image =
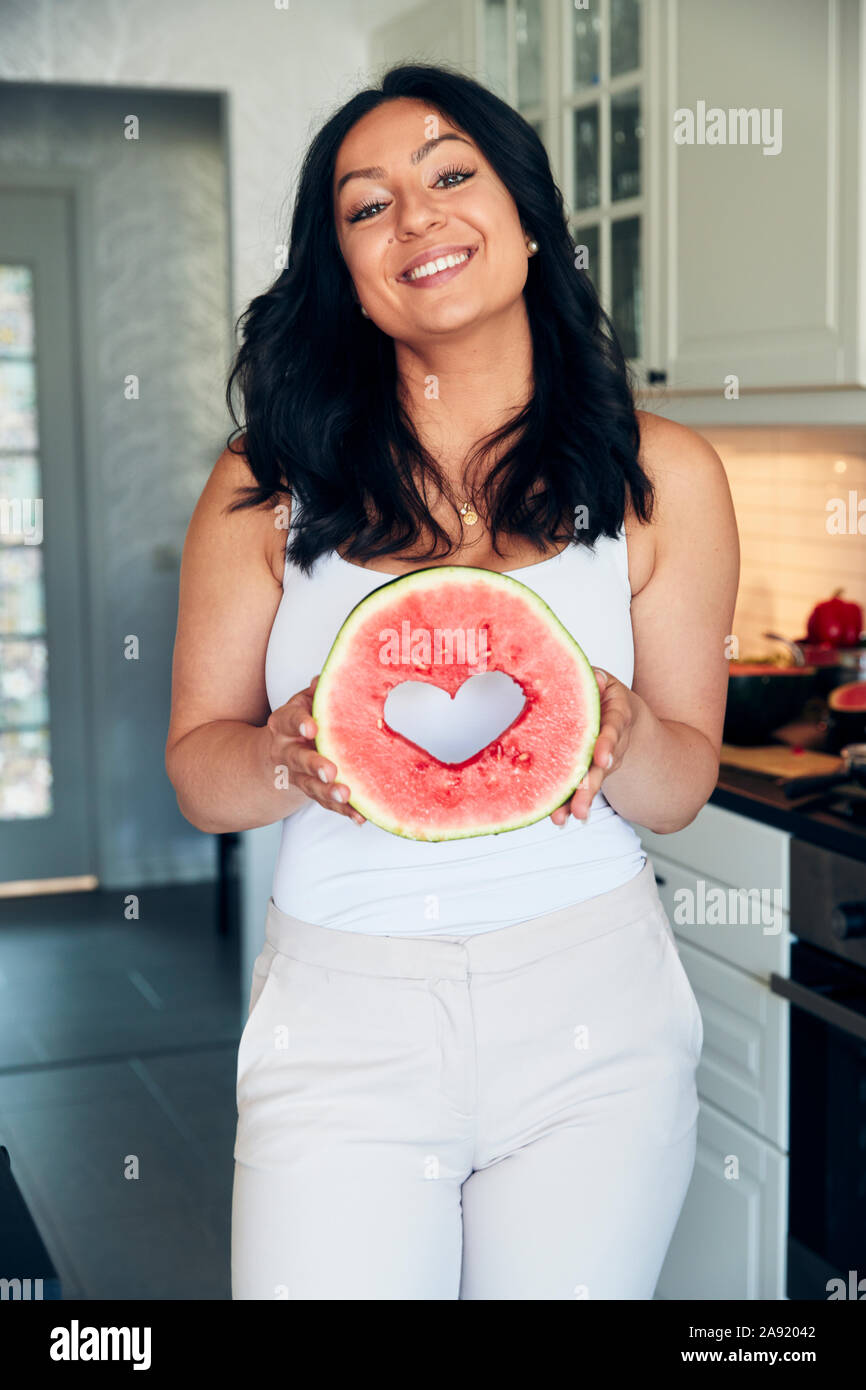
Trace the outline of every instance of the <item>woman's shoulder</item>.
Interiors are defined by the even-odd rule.
[[[697,431],[659,415],[639,410],[637,414],[640,433],[640,464],[654,486],[654,503],[650,525],[639,523],[629,503],[626,521],[633,595],[637,594],[657,572],[660,556],[673,551],[709,528],[722,540],[732,541],[736,535],[732,501],[723,463],[713,446]]]
[[[201,499],[209,503],[207,510],[214,526],[220,521],[230,523],[233,533],[240,539],[261,541],[269,566],[276,579],[282,584],[287,536],[291,513],[291,497],[287,490],[269,504],[232,509],[234,504],[243,501],[248,494],[245,490],[258,486],[245,451],[245,435],[241,436],[228,444],[216,460]]]
[[[678,478],[690,479],[699,487],[725,471],[718,453],[706,438],[692,428],[651,412],[636,410],[640,431],[640,463],[653,481],[663,486],[670,477],[675,485]]]

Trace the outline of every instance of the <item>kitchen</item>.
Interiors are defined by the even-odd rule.
[[[656,1291],[657,1299],[827,1299],[848,1296],[850,1270],[866,1273],[866,1127],[866,712],[866,413],[866,229],[863,224],[866,7],[855,3],[645,3],[511,5],[485,4],[482,48],[488,73],[542,134],[603,294],[638,371],[644,408],[693,426],[713,444],[726,466],[741,539],[740,587],[729,646],[729,692],[718,787],[691,826],[666,836],[638,827],[702,1014],[704,1039],[698,1078],[701,1114],[695,1175]],[[420,9],[384,28],[378,42],[384,59],[421,31],[427,48],[435,41]],[[748,895],[770,905],[770,919],[729,915]],[[473,41],[449,28],[449,57],[468,58]]]
[[[866,1278],[866,0],[326,0],[238,21],[239,5],[76,6],[79,29],[60,19],[46,0],[19,14],[0,61],[8,131],[5,193],[22,225],[13,247],[8,217],[3,263],[20,262],[31,239],[21,192],[74,187],[82,220],[44,244],[45,277],[66,256],[81,306],[83,352],[73,336],[75,305],[44,318],[41,370],[52,372],[51,400],[78,402],[83,486],[78,495],[61,411],[42,422],[49,656],[66,673],[52,704],[55,791],[69,788],[61,834],[43,825],[44,760],[4,765],[3,927],[10,945],[1,987],[24,989],[12,933],[35,932],[39,892],[59,904],[52,930],[71,925],[84,932],[88,903],[164,894],[167,951],[175,950],[195,911],[219,943],[212,990],[193,1036],[223,1067],[206,1085],[222,1098],[201,1121],[210,1159],[225,1150],[235,1056],[268,899],[279,825],[213,837],[198,832],[179,815],[161,763],[179,559],[189,515],[225,434],[220,392],[233,320],[279,256],[279,208],[310,130],[363,73],[409,56],[465,66],[510,102],[537,128],[562,187],[573,235],[617,329],[637,383],[638,404],[703,434],[724,460],[738,521],[742,557],[718,787],[686,829],[664,836],[638,826],[702,1013],[697,1167],[655,1296],[667,1300],[835,1300]],[[185,1171],[172,1195],[170,1253],[153,1271],[111,1242],[112,1213],[96,1185],[88,1198],[87,1229],[105,1230],[102,1259],[86,1253],[80,1191],[60,1193],[43,1156],[61,1141],[60,1111],[75,1076],[84,1116],[96,1073],[92,1059],[191,1048],[192,1025],[180,1020],[167,1042],[149,1023],[129,1038],[119,1006],[103,1039],[86,1024],[106,980],[92,975],[72,1026],[55,1053],[35,1004],[0,1066],[0,1144],[69,1296],[224,1297],[225,1182]],[[141,188],[175,240],[167,251],[157,219],[145,229],[158,252],[181,260],[167,302],[153,276],[146,242],[137,243],[131,270],[121,250]],[[189,1094],[168,1067],[136,1068],[143,1094],[185,1151]],[[164,969],[164,992],[129,932],[128,1013],[150,1009],[162,1029],[171,1015],[175,972]],[[94,117],[119,92],[110,119],[146,109],[134,173]],[[31,574],[35,535],[3,523],[8,575]],[[124,415],[113,375],[115,362],[153,387]],[[200,316],[189,316],[185,287],[204,258],[213,290]],[[34,1100],[29,1078],[58,1068],[54,1099]],[[712,112],[755,114],[713,139]],[[8,686],[9,706],[39,676],[36,660]],[[129,634],[143,633],[142,659],[112,656]],[[36,633],[35,605],[2,633]],[[285,128],[266,115],[292,87]],[[206,1244],[212,1255],[206,1273],[183,1262]],[[114,337],[116,319],[145,327],[140,336]],[[38,489],[15,481],[0,491],[29,496]],[[96,744],[94,774],[82,760],[89,739]],[[176,431],[188,442],[184,466],[177,465]],[[249,24],[249,49],[238,52],[238,29]],[[146,1213],[129,1242],[148,1240]],[[64,576],[87,573],[80,595]]]
[[[641,832],[703,1017],[704,1041],[698,1080],[702,1111],[697,1170],[660,1280],[657,1297],[809,1299],[847,1297],[849,1271],[862,1269],[864,1236],[862,1132],[863,1068],[866,1057],[866,945],[866,799],[854,768],[864,732],[863,713],[844,707],[844,696],[863,697],[865,665],[861,610],[834,597],[816,605],[805,633],[760,663],[734,663],[718,787],[690,827],[667,837]],[[737,915],[737,908],[757,887],[767,913]],[[713,1261],[698,1257],[713,1241]]]

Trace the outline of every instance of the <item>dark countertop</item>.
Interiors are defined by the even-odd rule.
[[[781,785],[774,779],[722,764],[717,784],[709,803],[786,831],[797,838],[866,862],[866,822],[850,822],[822,807],[813,809],[803,802],[799,806],[785,797]]]

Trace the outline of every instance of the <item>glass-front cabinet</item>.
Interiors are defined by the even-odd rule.
[[[592,277],[615,326],[625,354],[640,376],[647,353],[645,320],[647,168],[647,18],[645,0],[482,0],[483,9],[482,78],[526,117],[543,139],[568,208],[571,228],[583,264]]]
[[[866,296],[855,289],[866,282],[866,0],[586,0],[439,0],[434,8],[419,0],[411,13],[382,27],[373,48],[378,63],[417,53],[462,65],[522,113],[540,135],[564,198],[579,259],[594,281],[635,375],[641,402],[661,407],[688,425],[866,424]]]
[[[545,85],[547,76],[544,49],[546,0],[483,0],[483,64],[488,85],[523,114],[543,140],[547,140],[546,108],[548,96]]]

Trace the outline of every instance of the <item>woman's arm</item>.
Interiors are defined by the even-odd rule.
[[[728,683],[727,639],[731,632],[739,575],[739,544],[735,515],[725,472],[718,454],[700,434],[668,420],[655,420],[646,428],[643,463],[657,487],[657,510],[654,516],[655,560],[651,577],[631,601],[636,663],[631,691],[617,680],[603,681],[603,722],[586,786],[572,798],[572,813],[582,817],[602,782],[606,799],[620,815],[662,835],[688,826],[716,786]],[[604,766],[611,753],[614,761],[608,772]]]
[[[287,537],[284,529],[275,535],[274,512],[269,508],[252,508],[230,513],[224,509],[237,498],[237,488],[255,481],[244,459],[227,449],[219,458],[196,507],[187,534],[181,567],[177,632],[174,651],[171,716],[166,747],[166,769],[184,817],[209,834],[236,831],[272,823],[296,811],[311,795],[333,809],[357,818],[349,807],[333,801],[335,766],[319,756],[300,728],[311,715],[311,690],[301,692],[271,714],[264,675],[267,642],[283,590],[271,563]],[[329,786],[318,780],[319,767],[329,772]],[[290,781],[277,776],[278,767],[288,768]]]

